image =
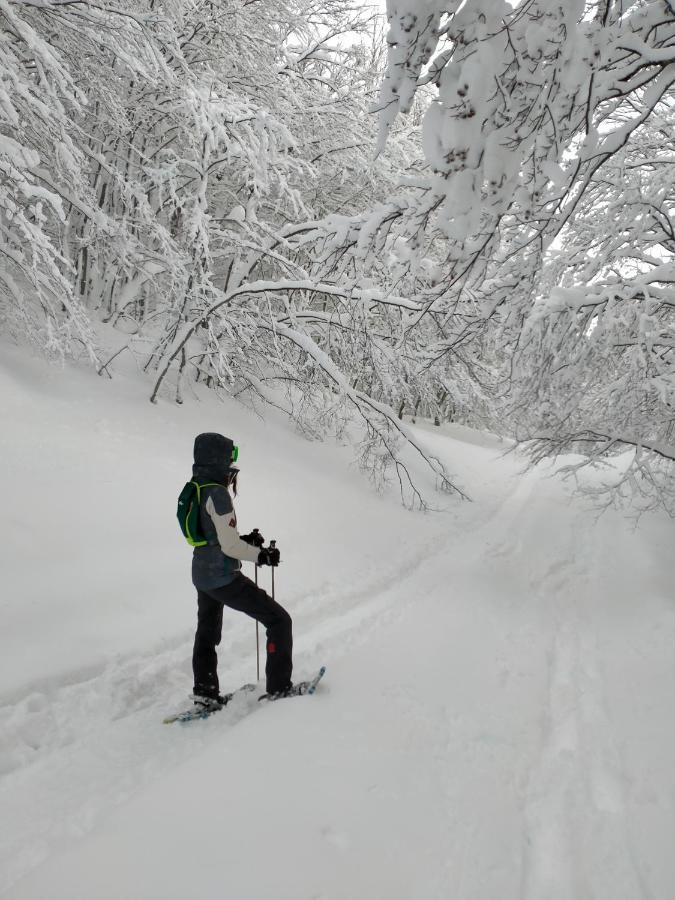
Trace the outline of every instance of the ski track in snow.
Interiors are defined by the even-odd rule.
[[[561,530],[549,522],[562,536],[561,552],[540,572],[532,570],[531,585],[552,623],[548,665],[547,697],[543,714],[541,750],[533,766],[525,794],[522,900],[642,900],[651,900],[651,894],[644,879],[634,851],[624,790],[625,778],[619,756],[612,740],[612,726],[597,665],[597,643],[590,619],[583,613],[594,598],[593,569],[593,529],[584,528],[581,521]]]
[[[166,706],[167,686],[173,687],[178,702],[185,702],[185,661],[191,655],[192,639],[191,635],[178,646],[139,658],[135,657],[109,664],[79,680],[73,672],[46,688],[31,687],[24,696],[0,707],[5,724],[0,755],[0,777],[5,777],[17,769],[35,764],[46,754],[80,741],[85,733],[99,731],[102,725],[132,716],[162,702]],[[312,658],[321,659],[323,631],[332,640],[336,634],[352,635],[350,644],[357,640],[363,626],[376,617],[381,622],[400,613],[400,606],[393,608],[387,601],[387,592],[411,577],[437,553],[445,541],[439,537],[425,555],[418,554],[383,575],[379,574],[357,590],[340,592],[333,586],[317,596],[302,599],[294,605],[294,616],[301,616],[306,631],[296,639],[296,648],[312,653]],[[233,636],[226,621],[219,655],[223,660],[236,662],[251,655],[251,634]],[[241,666],[250,668],[250,662]]]
[[[191,678],[190,664],[192,633],[181,645],[142,657],[119,660],[79,680],[74,672],[46,688],[31,687],[24,696],[0,707],[4,727],[0,745],[0,807],[13,828],[0,836],[0,893],[71,839],[89,833],[107,809],[123,802],[141,786],[157,778],[170,767],[192,756],[208,738],[208,731],[193,727],[180,743],[169,742],[161,719],[169,710],[187,706],[186,688]],[[406,604],[415,598],[415,591],[404,589],[420,568],[440,552],[447,539],[440,535],[423,553],[418,552],[384,573],[377,572],[356,590],[340,592],[334,587],[316,596],[300,598],[293,608],[296,624],[301,621],[301,631],[295,642],[295,654],[307,672],[330,656],[331,662],[366,640],[373,622],[379,627],[400,616]],[[228,687],[250,680],[253,639],[253,622],[239,618],[226,622],[219,654],[226,667]],[[256,702],[240,697],[216,718],[233,726]],[[39,817],[23,802],[27,790],[46,799]],[[402,595],[393,603],[390,593],[393,588]]]
[[[426,753],[414,790],[433,804],[443,825],[420,851],[420,878],[411,900],[654,900],[635,848],[623,761],[615,744],[592,617],[587,613],[594,594],[594,532],[577,508],[566,504],[559,486],[531,472],[506,487],[498,503],[470,510],[450,528],[444,520],[436,537],[389,569],[375,570],[367,582],[344,592],[335,584],[295,600],[296,656],[304,670],[357,652],[376,636],[417,625],[428,656],[397,682],[378,688],[400,723],[397,753]],[[42,862],[93,830],[106,813],[207,746],[216,729],[232,727],[251,711],[252,698],[240,697],[215,718],[180,731],[180,739],[169,740],[161,716],[185,702],[192,634],[179,644],[109,664],[78,679],[76,673],[48,686],[36,685],[0,708],[4,726],[0,754],[0,807],[12,827],[0,836],[1,892]],[[227,623],[219,655],[233,684],[250,680],[253,623]],[[338,856],[353,848],[354,837],[340,825],[327,821],[320,837]],[[491,631],[500,636],[497,658],[482,657],[480,646],[463,646]],[[456,661],[440,684],[433,667],[447,644]],[[437,629],[407,614],[424,597],[426,615],[438,618]],[[392,786],[373,786],[386,804],[397,802]],[[41,797],[40,816],[25,801],[26,796]],[[470,704],[463,698],[462,679],[471,680]],[[529,541],[539,548],[536,556],[528,553]],[[404,798],[415,809],[416,797]]]

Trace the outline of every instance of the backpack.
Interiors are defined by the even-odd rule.
[[[218,486],[217,482],[211,482],[200,484],[195,481],[190,481],[185,484],[178,498],[177,509],[177,517],[181,531],[190,546],[199,547],[207,545],[207,541],[202,533],[200,521],[201,489],[210,486]]]

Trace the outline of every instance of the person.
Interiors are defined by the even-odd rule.
[[[238,468],[233,467],[239,453],[232,440],[218,433],[202,433],[197,436],[194,443],[193,481],[200,484],[199,520],[205,544],[194,548],[192,566],[192,581],[197,590],[198,620],[193,650],[194,702],[207,708],[223,705],[226,701],[220,694],[217,668],[218,662],[216,649],[221,639],[224,606],[242,612],[261,623],[266,629],[266,688],[268,695],[285,695],[292,689],[292,620],[287,611],[241,572],[242,560],[261,565],[277,566],[280,560],[279,550],[274,547],[263,548],[264,540],[257,529],[246,535],[239,536],[231,492],[236,496]]]

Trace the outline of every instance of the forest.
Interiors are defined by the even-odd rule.
[[[594,487],[599,502],[675,511],[675,145],[675,9],[669,0],[388,0],[384,8],[331,0],[0,0],[0,325],[18,343],[30,341],[51,358],[85,361],[107,379],[121,356],[131,354],[146,374],[148,399],[186,403],[196,381],[255,406],[279,405],[310,438],[351,431],[358,457],[376,481],[394,475],[407,503],[426,503],[408,463],[411,450],[432,470],[440,489],[462,493],[441,462],[418,445],[408,422],[416,416],[484,428],[514,439],[535,461],[565,454],[565,470],[572,479],[586,466],[605,468],[608,476]]]

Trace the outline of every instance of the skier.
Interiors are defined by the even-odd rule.
[[[274,547],[263,548],[264,540],[257,529],[246,535],[239,535],[230,489],[236,497],[238,469],[233,466],[238,456],[238,450],[230,439],[218,433],[202,433],[195,438],[193,480],[200,485],[199,520],[205,544],[193,548],[192,578],[198,598],[198,622],[193,650],[194,702],[206,709],[217,708],[226,702],[219,692],[216,649],[221,639],[223,611],[224,606],[243,612],[266,627],[266,689],[269,696],[285,696],[292,688],[292,620],[287,611],[241,572],[241,561],[250,561],[259,565],[278,566],[280,559],[279,550]]]

